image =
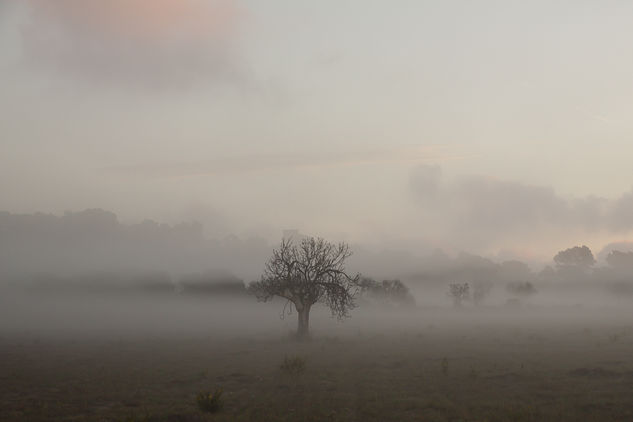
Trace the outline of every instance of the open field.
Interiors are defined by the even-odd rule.
[[[42,304],[18,327],[19,303],[4,308],[15,322],[4,319],[0,341],[0,421],[231,421],[276,420],[387,421],[419,420],[424,421],[633,421],[633,324],[624,310],[523,308],[519,309],[416,309],[407,313],[358,309],[349,320],[338,324],[323,311],[313,314],[313,340],[301,344],[288,337],[296,316],[279,321],[279,306],[253,303],[248,313],[243,312],[246,303],[220,304],[191,301],[186,306],[137,304],[136,318],[131,305],[118,302],[115,309],[103,301],[74,309],[68,305],[58,307],[55,323],[44,324],[48,309]],[[223,410],[208,416],[198,410],[194,399],[199,392],[223,388]],[[305,363],[305,371],[293,374],[279,368],[285,356],[301,358]]]

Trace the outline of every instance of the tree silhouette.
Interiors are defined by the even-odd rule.
[[[612,250],[606,258],[607,263],[612,267],[616,269],[633,269],[633,252],[624,252],[616,250]]]
[[[553,258],[558,267],[577,267],[587,269],[596,263],[595,259],[591,251],[587,246],[583,245],[582,247],[577,246],[558,252],[556,256]]]
[[[451,283],[449,286],[448,296],[452,298],[455,307],[461,307],[464,300],[468,300],[470,296],[470,288],[468,283],[462,283],[464,284],[456,283]]]
[[[415,306],[415,299],[406,285],[398,279],[390,280],[383,280],[381,283],[371,278],[362,278],[359,282],[361,296],[369,299],[387,304],[406,306]]]
[[[298,317],[297,337],[306,338],[309,333],[309,313],[312,306],[320,301],[329,307],[333,315],[340,319],[348,316],[350,310],[355,307],[355,297],[357,293],[360,275],[350,276],[345,269],[345,262],[352,254],[346,243],[333,244],[320,238],[309,237],[303,239],[297,246],[292,239],[283,239],[278,249],[274,250],[272,256],[266,264],[264,273],[259,281],[250,284],[249,288],[260,301],[267,301],[276,296],[284,298],[297,309]]]

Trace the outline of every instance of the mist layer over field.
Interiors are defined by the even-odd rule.
[[[223,410],[207,420],[426,420],[451,421],[457,418],[494,421],[517,420],[625,420],[631,417],[630,388],[633,377],[633,328],[629,306],[606,306],[598,301],[583,305],[554,304],[467,306],[456,309],[449,303],[403,308],[364,303],[344,323],[332,318],[325,307],[316,307],[311,314],[312,340],[296,341],[296,311],[280,319],[285,302],[257,303],[250,297],[188,297],[183,294],[126,296],[78,293],[4,293],[1,301],[0,343],[2,419],[21,421],[94,420],[117,421],[144,416],[156,421],[171,420],[202,421],[208,418],[196,408],[195,397],[199,392],[223,388]],[[301,370],[284,369],[284,360],[290,358],[304,363]]]

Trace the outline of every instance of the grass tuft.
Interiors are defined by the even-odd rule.
[[[306,359],[299,356],[295,356],[291,357],[285,356],[284,360],[280,366],[280,369],[284,372],[297,375],[303,373],[306,368]]]
[[[223,406],[222,395],[223,391],[220,389],[216,389],[214,393],[206,392],[202,392],[197,395],[196,400],[198,406],[201,411],[209,413],[214,413],[220,410]]]

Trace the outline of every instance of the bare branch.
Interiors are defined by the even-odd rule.
[[[347,274],[345,267],[345,262],[352,254],[347,243],[330,243],[321,238],[308,237],[303,239],[299,244],[294,244],[293,239],[283,239],[278,249],[274,250],[272,256],[265,266],[265,270],[260,280],[251,284],[249,288],[260,301],[267,301],[276,296],[284,298],[291,302],[300,311],[310,308],[313,304],[320,302],[325,304],[332,310],[332,315],[340,319],[348,316],[350,310],[355,307],[355,299],[358,293],[360,276]]]

